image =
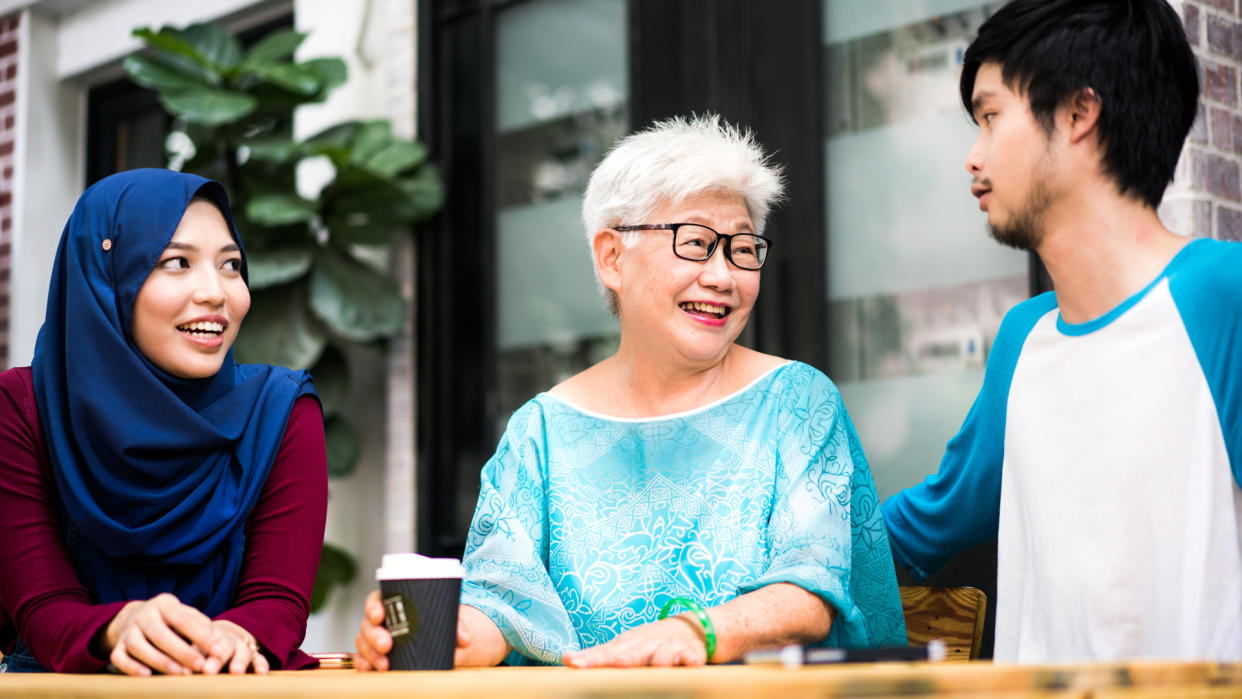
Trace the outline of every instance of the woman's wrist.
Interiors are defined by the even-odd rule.
[[[705,648],[705,662],[710,664],[716,654],[717,638],[715,627],[705,608],[698,602],[685,597],[675,597],[665,604],[659,615],[659,619],[665,619],[673,609],[680,607],[687,610],[676,617],[685,620],[693,625],[697,625],[701,628],[703,641]]]
[[[97,658],[106,660],[110,655],[116,644],[122,630],[133,610],[134,606],[142,603],[139,599],[127,603],[103,626],[96,632],[89,645],[89,651]]]

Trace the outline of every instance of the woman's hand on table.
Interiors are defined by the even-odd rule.
[[[619,635],[607,643],[587,649],[564,653],[562,660],[565,666],[576,668],[701,665],[708,662],[703,631],[697,620],[687,615],[674,617],[642,625]]]
[[[155,672],[169,674],[218,673],[227,662],[232,672],[244,672],[252,665],[257,672],[267,672],[267,661],[258,652],[250,653],[253,637],[236,625],[225,621],[214,622],[199,610],[183,603],[170,593],[164,593],[150,599],[129,602],[95,638],[93,644],[97,654],[106,657],[120,671],[129,675],[148,676]],[[238,650],[238,645],[246,646],[245,652]]]
[[[226,667],[229,674],[245,674],[252,669],[257,674],[267,674],[270,669],[269,663],[261,651],[255,637],[238,625],[228,620],[217,620],[210,622],[217,639],[208,658],[204,664],[203,674],[217,674]]]

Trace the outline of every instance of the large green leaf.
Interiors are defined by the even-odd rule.
[[[237,121],[254,111],[257,101],[253,96],[243,93],[220,89],[207,88],[160,94],[160,102],[168,111],[191,122],[211,126],[215,126]]]
[[[215,23],[195,23],[181,31],[181,36],[215,67],[220,72],[227,73],[236,68],[241,62],[242,52],[239,40]]]
[[[253,197],[245,207],[245,216],[260,225],[271,226],[279,226],[307,222],[313,219],[317,212],[317,203],[289,194],[273,194]]]
[[[348,75],[347,65],[341,58],[320,58],[302,62],[297,64],[317,72],[325,94],[345,83]]]
[[[320,92],[322,82],[317,72],[299,65],[282,64],[270,66],[256,66],[251,69],[254,73],[286,90],[302,95],[310,96]]]
[[[346,585],[356,577],[357,565],[353,557],[347,551],[325,542],[322,547],[321,556],[309,603],[309,608],[312,613],[319,611],[326,603],[329,593],[333,587]]]
[[[386,147],[392,140],[390,123],[385,120],[365,122],[357,134],[352,144],[351,162],[359,165],[363,164]]]
[[[251,250],[247,256],[249,286],[252,291],[286,283],[304,275],[310,268],[314,252],[308,247],[302,248],[287,247],[268,250]]]
[[[139,85],[158,91],[178,91],[206,87],[201,72],[189,72],[169,63],[149,56],[139,55],[132,55],[125,58],[123,67],[128,78]]]
[[[170,27],[163,27],[157,32],[145,27],[138,27],[130,33],[141,40],[167,62],[191,74],[196,74],[208,83],[219,86],[222,77],[208,59],[184,38],[178,30]]]
[[[344,167],[338,173],[336,184],[327,194],[332,198],[329,209],[338,214],[364,214],[369,220],[396,223],[410,222],[418,213],[410,196],[400,185],[399,181],[378,176],[356,167]]]
[[[284,28],[276,30],[262,38],[247,51],[241,67],[243,71],[257,66],[269,64],[288,59],[308,35],[292,29]]]
[[[426,163],[418,169],[412,177],[399,179],[396,184],[410,197],[410,204],[415,212],[412,219],[415,222],[423,221],[435,214],[442,207],[445,197],[445,192],[442,178],[437,167],[430,163]]]
[[[390,243],[394,231],[399,228],[399,224],[386,221],[375,220],[371,217],[363,214],[354,214],[350,215],[334,215],[328,219],[327,224],[332,240],[339,244],[348,245],[386,245]]]
[[[316,316],[334,331],[349,340],[364,342],[391,336],[401,328],[405,319],[406,305],[398,286],[392,278],[351,258],[347,254],[330,246],[319,250],[310,274],[310,305]]]
[[[365,161],[364,165],[366,169],[378,175],[390,177],[421,164],[427,159],[427,148],[420,143],[402,140],[397,140],[388,144]]]
[[[320,399],[324,414],[330,416],[340,412],[348,392],[350,376],[347,359],[343,353],[330,343],[311,370],[315,387]]]
[[[330,477],[345,477],[351,475],[355,470],[361,451],[360,443],[355,430],[348,422],[338,415],[325,417],[324,425],[326,445],[327,469]]]
[[[300,152],[298,145],[286,136],[272,136],[268,137],[247,139],[240,142],[239,146],[247,148],[251,159],[281,165],[287,164],[296,159]]]
[[[304,140],[301,145],[304,151],[313,155],[322,155],[330,158],[338,170],[347,165],[352,151],[352,142],[362,126],[362,122],[352,121],[347,121],[328,128]]]
[[[277,287],[255,291],[251,296],[251,307],[240,332],[235,346],[237,359],[243,362],[264,363],[300,369],[313,365],[324,349],[327,337],[322,324],[307,310],[305,284],[293,283]]]

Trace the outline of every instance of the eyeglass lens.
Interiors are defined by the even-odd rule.
[[[719,241],[724,238],[726,247],[725,252],[730,261],[739,268],[748,269],[759,269],[765,260],[768,249],[767,243],[757,236],[748,234],[738,234],[731,236],[718,235],[714,230],[703,226],[690,224],[677,227],[673,248],[678,256],[688,260],[700,261],[708,259],[713,253]]]

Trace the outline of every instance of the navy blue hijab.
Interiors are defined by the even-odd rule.
[[[45,320],[38,336],[32,368],[40,419],[60,497],[62,522],[74,567],[96,603],[143,599],[168,591],[213,617],[232,606],[241,571],[246,523],[274,463],[295,398],[312,391],[308,372],[261,365],[236,365],[231,348],[218,374],[204,379],[179,379],[154,366],[135,346],[131,333],[134,301],[196,194],[215,202],[240,245],[225,192],[219,184],[194,175],[143,168],[114,175],[97,182],[81,196],[62,234],[52,273]]]

